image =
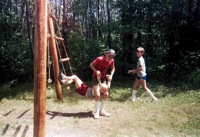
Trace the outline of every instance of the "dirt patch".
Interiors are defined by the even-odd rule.
[[[134,119],[134,114],[132,114],[131,109],[124,108],[116,103],[115,105],[108,105],[116,102],[107,102],[107,110],[111,113],[111,117],[104,117],[102,116],[98,119],[94,119],[92,113],[94,102],[90,100],[85,100],[79,101],[75,103],[71,102],[70,106],[67,102],[61,103],[55,102],[53,103],[52,100],[47,101],[46,122],[46,136],[49,137],[92,137],[110,136],[117,135],[129,136],[136,133],[134,127],[130,123],[129,119]],[[0,121],[1,136],[6,137],[16,136],[29,137],[33,136],[33,101],[17,100],[4,100],[1,103],[2,112],[1,110],[0,115],[1,123]],[[11,106],[6,108],[2,106]],[[126,119],[123,118],[126,117]]]

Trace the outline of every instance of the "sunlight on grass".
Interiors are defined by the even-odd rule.
[[[59,101],[56,96],[55,88],[52,86],[46,90],[46,101],[48,121],[47,127],[55,126],[54,127],[53,131],[56,131],[63,127],[67,127],[71,128],[72,125],[76,127],[89,128],[93,129],[95,126],[107,132],[104,133],[110,137],[151,136],[196,136],[200,135],[200,112],[199,114],[200,106],[200,91],[190,90],[181,90],[181,88],[171,86],[157,85],[154,83],[149,86],[159,100],[159,103],[152,103],[149,96],[139,88],[137,96],[137,101],[133,103],[128,99],[131,95],[131,84],[117,83],[113,85],[110,91],[109,99],[106,105],[106,110],[111,113],[111,117],[105,120],[101,118],[95,122],[90,116],[94,106],[94,100],[78,95],[74,90],[73,84],[68,91],[63,85],[63,101]],[[26,84],[18,87],[1,87],[1,93],[3,92],[0,105],[1,109],[1,116],[10,115],[17,112],[16,117],[26,113],[33,114],[32,112],[34,99],[32,85],[30,84]],[[28,119],[24,119],[12,124],[12,128],[16,129],[20,122],[27,123],[32,125],[32,117]],[[0,125],[0,129],[4,128],[6,123],[1,123],[2,127]],[[11,95],[14,91],[16,94]]]

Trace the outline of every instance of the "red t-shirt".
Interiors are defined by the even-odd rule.
[[[113,68],[114,66],[114,60],[112,59],[111,61],[107,61],[105,60],[105,56],[99,56],[101,57],[97,57],[93,62],[94,66],[95,66],[96,70],[101,72],[101,78],[107,77],[106,76],[106,74],[109,67]],[[93,76],[96,76],[96,73],[93,73]]]

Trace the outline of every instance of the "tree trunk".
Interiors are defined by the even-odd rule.
[[[67,18],[67,14],[65,13],[67,13],[66,8],[66,0],[63,0],[63,15],[62,20],[63,18],[62,23],[62,35],[64,39],[64,44],[66,47],[67,50],[68,48],[67,47],[68,43],[67,42],[68,36],[67,32],[68,28]]]
[[[111,40],[111,35],[110,24],[111,20],[110,11],[110,0],[107,0],[107,9],[108,21],[107,19],[108,25],[108,31],[107,40],[108,46],[110,49],[112,45]]]
[[[97,33],[97,37],[101,37],[101,32],[99,24],[100,24],[100,5],[99,0],[97,0],[97,22],[98,28]]]
[[[32,24],[30,18],[30,0],[26,0],[25,3],[26,1],[26,19],[28,31],[29,46],[31,53],[32,60],[34,57],[34,56],[33,53],[34,55],[33,50],[34,46],[33,45],[33,35]]]

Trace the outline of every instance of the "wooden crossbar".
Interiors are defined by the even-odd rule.
[[[68,61],[71,59],[69,58],[64,58],[59,60],[61,61],[59,62],[63,62]]]
[[[62,41],[65,39],[55,36],[55,39]]]

